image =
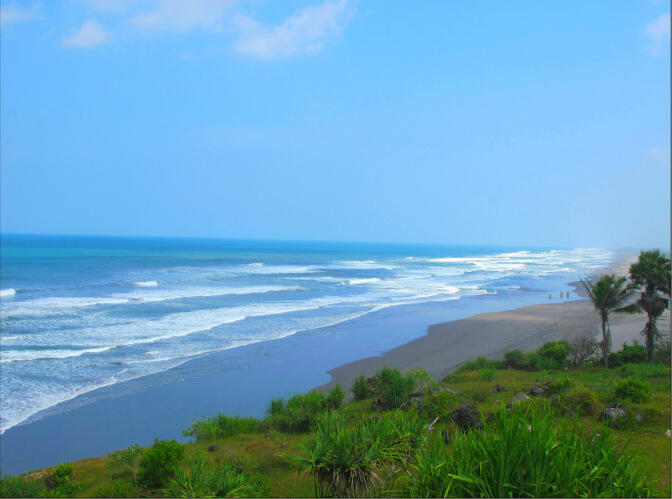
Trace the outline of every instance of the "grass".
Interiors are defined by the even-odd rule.
[[[67,480],[71,489],[64,494],[47,490],[46,484],[56,467],[0,479],[0,495],[20,497],[60,495],[83,497],[156,497],[170,495],[265,495],[273,497],[309,497],[319,495],[372,495],[447,494],[452,495],[541,494],[545,496],[581,494],[643,495],[647,486],[653,496],[670,497],[670,439],[664,435],[670,424],[670,367],[662,364],[627,364],[611,369],[596,367],[539,370],[496,369],[491,376],[482,376],[480,371],[489,367],[458,371],[439,384],[415,374],[414,406],[391,410],[380,407],[371,396],[332,408],[328,395],[298,396],[291,406],[316,409],[306,432],[280,424],[270,415],[265,421],[217,415],[198,428],[216,428],[191,434],[195,441],[181,445],[185,454],[162,486],[150,486],[139,481],[139,464],[146,449],[135,446],[100,457],[75,462]],[[649,387],[648,400],[638,402],[626,397],[620,403],[626,408],[627,422],[617,428],[603,431],[599,415],[608,402],[614,401],[614,388],[626,377],[644,382]],[[503,420],[502,409],[518,390],[527,394],[533,384],[547,384],[551,387],[546,397],[535,397],[521,406],[515,429],[511,418]],[[484,430],[461,431],[451,420],[451,414],[462,402],[471,405],[484,416]],[[594,487],[585,483],[585,472],[589,465],[598,466]],[[509,457],[516,456],[518,465],[511,469],[505,460],[496,461],[503,452]],[[276,415],[287,414],[288,401],[275,404]],[[452,467],[450,472],[430,474],[432,462],[441,469]],[[646,473],[629,475],[622,463],[629,459],[628,470],[644,469]],[[593,434],[600,433],[599,447],[589,447]],[[522,458],[522,446],[535,452]],[[549,480],[553,473],[563,478],[560,483]],[[547,447],[552,440],[565,450]],[[507,391],[495,392],[493,386],[502,385]],[[500,473],[509,478],[497,482]],[[560,467],[573,462],[571,470]],[[546,461],[546,451],[555,458]]]

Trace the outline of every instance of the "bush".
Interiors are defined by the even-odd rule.
[[[459,399],[452,391],[444,390],[432,394],[421,399],[420,404],[418,409],[421,415],[427,419],[432,420],[437,417],[439,417],[441,421],[450,421],[450,415],[458,406]]]
[[[670,339],[669,335],[665,335],[657,344],[654,349],[654,361],[660,363],[670,366],[671,360],[671,346]]]
[[[417,380],[413,375],[403,376],[397,369],[383,368],[376,374],[374,384],[374,391],[377,396],[376,401],[378,408],[386,410],[401,407],[404,403],[409,401],[412,393],[415,389],[417,385]]]
[[[548,390],[550,394],[556,394],[564,392],[574,386],[574,382],[570,376],[564,376],[560,379],[555,381],[550,382]]]
[[[328,408],[332,410],[337,409],[341,406],[345,398],[346,394],[341,385],[337,384],[327,394],[325,403]]]
[[[244,433],[256,433],[263,430],[263,423],[254,417],[242,417],[228,416],[221,413],[212,418],[206,418],[195,422],[188,428],[182,431],[184,436],[192,436],[198,441],[222,438],[227,438]]]
[[[503,364],[500,360],[490,359],[482,356],[473,361],[469,361],[462,365],[458,370],[458,372],[470,371],[484,369],[499,369],[505,366]]]
[[[493,377],[496,372],[496,370],[491,368],[487,368],[485,369],[481,369],[479,372],[479,379],[486,381],[490,381]]]
[[[71,477],[74,471],[74,465],[71,463],[60,463],[46,479],[47,487],[50,491],[50,495],[58,497],[65,497],[70,496],[73,492],[73,487],[71,481]]]
[[[110,459],[110,465],[114,468],[125,470],[132,469],[134,466],[138,458],[142,453],[142,449],[137,443],[127,448],[108,452],[107,455]]]
[[[522,370],[526,370],[529,368],[529,364],[527,355],[520,350],[513,350],[505,352],[504,357],[504,363],[507,368]]]
[[[567,364],[567,360],[570,348],[568,341],[561,341],[559,342],[547,342],[540,348],[537,351],[541,358],[549,360],[557,367],[554,368],[560,368]]]
[[[568,428],[554,424],[550,413],[539,410],[516,409],[511,415],[504,410],[494,414],[492,422],[486,422],[483,430],[454,434],[451,446],[446,446],[441,437],[435,436],[416,453],[408,476],[406,469],[400,473],[408,478],[400,481],[403,490],[394,492],[403,497],[640,497],[651,494],[642,472],[632,465],[631,458],[618,450],[611,432],[606,427],[591,439],[585,438],[576,421]]]
[[[369,383],[366,377],[362,375],[356,378],[355,379],[351,388],[354,400],[363,400],[372,396],[373,394]]]
[[[184,449],[176,440],[166,441],[160,441],[156,438],[153,445],[143,453],[139,467],[140,467],[139,478],[140,482],[150,487],[158,487],[162,485],[170,478],[174,476],[177,466],[184,456]]]
[[[619,367],[626,363],[642,363],[647,362],[647,353],[645,348],[634,341],[632,345],[624,344],[622,350],[609,354],[608,359],[609,367]]]
[[[133,483],[121,481],[114,481],[114,482],[103,485],[96,489],[92,497],[109,498],[131,498],[140,496],[140,492]]]
[[[561,412],[565,415],[570,416],[579,415],[581,416],[592,415],[597,412],[598,406],[592,391],[580,388],[576,388],[560,394],[555,400],[553,405],[560,408]]]
[[[348,427],[345,414],[339,410],[320,416],[317,420],[312,438],[306,441],[303,446],[306,456],[289,456],[304,472],[313,476],[315,483],[315,493],[316,497],[331,496],[339,497],[360,496],[375,496],[377,488],[381,482],[380,467],[394,462],[399,463],[404,461],[413,447],[418,443],[425,426],[417,416],[406,412],[400,412],[380,417],[368,418],[355,427]]]
[[[570,345],[568,356],[569,364],[575,367],[582,367],[588,363],[599,360],[599,343],[589,339],[583,338],[576,338]]]
[[[28,480],[20,476],[2,476],[0,479],[0,497],[24,498],[31,497],[46,497],[46,490],[42,481],[38,480]]]
[[[166,497],[263,497],[268,493],[264,481],[250,479],[248,475],[238,472],[234,466],[228,463],[215,467],[208,465],[205,451],[198,451],[190,462],[187,470],[179,469],[171,480],[171,484],[165,491]]]
[[[630,377],[617,380],[614,385],[614,396],[618,399],[629,399],[635,402],[643,402],[648,400],[650,390],[648,384],[640,380]]]
[[[304,432],[308,431],[318,415],[330,408],[326,396],[319,392],[310,392],[305,394],[294,395],[285,403],[284,399],[279,399],[273,400],[267,412],[269,414],[271,424],[281,430],[297,432]]]

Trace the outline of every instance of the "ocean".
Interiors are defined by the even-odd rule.
[[[90,391],[172,369],[197,357],[339,325],[356,324],[359,319],[382,309],[422,303],[485,299],[494,295],[515,307],[523,296],[526,303],[547,301],[548,292],[557,297],[570,289],[567,284],[611,263],[615,255],[611,250],[477,246],[249,240],[11,235],[1,236],[0,311],[0,432],[39,416],[40,412]]]

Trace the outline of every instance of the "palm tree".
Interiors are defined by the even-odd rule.
[[[626,285],[626,277],[621,277],[617,278],[613,275],[603,275],[595,284],[589,281],[581,280],[595,308],[598,312],[601,320],[602,338],[602,347],[604,367],[608,367],[608,357],[611,346],[611,335],[609,325],[609,315],[611,311],[623,311],[622,305],[630,296],[632,292],[631,286]]]
[[[669,299],[663,295],[670,295],[670,258],[664,255],[658,250],[642,251],[637,261],[630,266],[629,275],[634,284],[644,288],[636,304],[632,308],[638,311],[644,310],[647,314],[647,324],[642,332],[646,339],[648,362],[653,361],[655,339],[660,336],[655,322],[669,305]]]

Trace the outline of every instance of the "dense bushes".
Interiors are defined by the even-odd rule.
[[[647,361],[647,356],[646,349],[641,345],[633,341],[632,345],[624,344],[621,351],[609,353],[608,360],[609,367],[619,367],[626,363],[643,363]]]
[[[42,497],[46,496],[46,490],[42,481],[38,480],[28,480],[21,476],[2,476],[0,479],[0,497],[15,498]]]
[[[506,367],[502,362],[498,360],[490,359],[481,356],[475,360],[467,362],[458,369],[458,372],[467,371],[479,370],[484,369],[500,369]]]
[[[263,430],[263,423],[254,417],[242,417],[228,416],[221,413],[214,417],[202,419],[195,422],[188,428],[182,431],[184,436],[192,436],[198,441],[221,438],[226,438],[243,433],[255,433]]]
[[[353,395],[353,399],[357,401],[359,400],[363,400],[373,395],[370,385],[366,377],[362,375],[355,378],[355,379],[351,388],[351,391]]]
[[[265,483],[259,479],[253,480],[246,474],[242,473],[229,463],[216,466],[208,465],[206,457],[206,453],[199,450],[190,462],[188,469],[182,469],[178,470],[165,492],[168,497],[264,497],[267,492]]]
[[[411,374],[404,375],[396,369],[383,368],[376,374],[374,384],[375,404],[378,409],[386,410],[400,407],[409,400],[412,393],[417,386],[417,378]]]
[[[512,415],[503,410],[494,415],[491,423],[486,422],[483,431],[456,433],[450,446],[446,446],[442,438],[436,436],[418,451],[411,465],[410,477],[403,480],[402,496],[411,497],[637,497],[650,494],[640,471],[631,465],[630,458],[617,451],[614,440],[608,429],[603,429],[591,439],[585,438],[575,423],[567,429],[554,424],[549,412],[535,410],[526,412],[518,408]]]
[[[141,483],[150,487],[158,487],[162,485],[170,478],[174,476],[177,466],[184,456],[184,447],[178,444],[176,440],[166,441],[160,441],[155,439],[154,444],[144,452],[140,461],[140,466],[139,479]]]
[[[618,399],[629,399],[635,402],[643,402],[648,400],[650,390],[648,384],[641,380],[630,377],[617,380],[614,386],[614,396]]]
[[[340,385],[336,385],[326,396],[319,392],[311,392],[293,396],[285,402],[284,399],[276,399],[272,400],[267,412],[271,424],[279,429],[287,431],[302,432],[308,431],[319,414],[326,411],[336,409],[341,406],[345,397],[345,393]]]

